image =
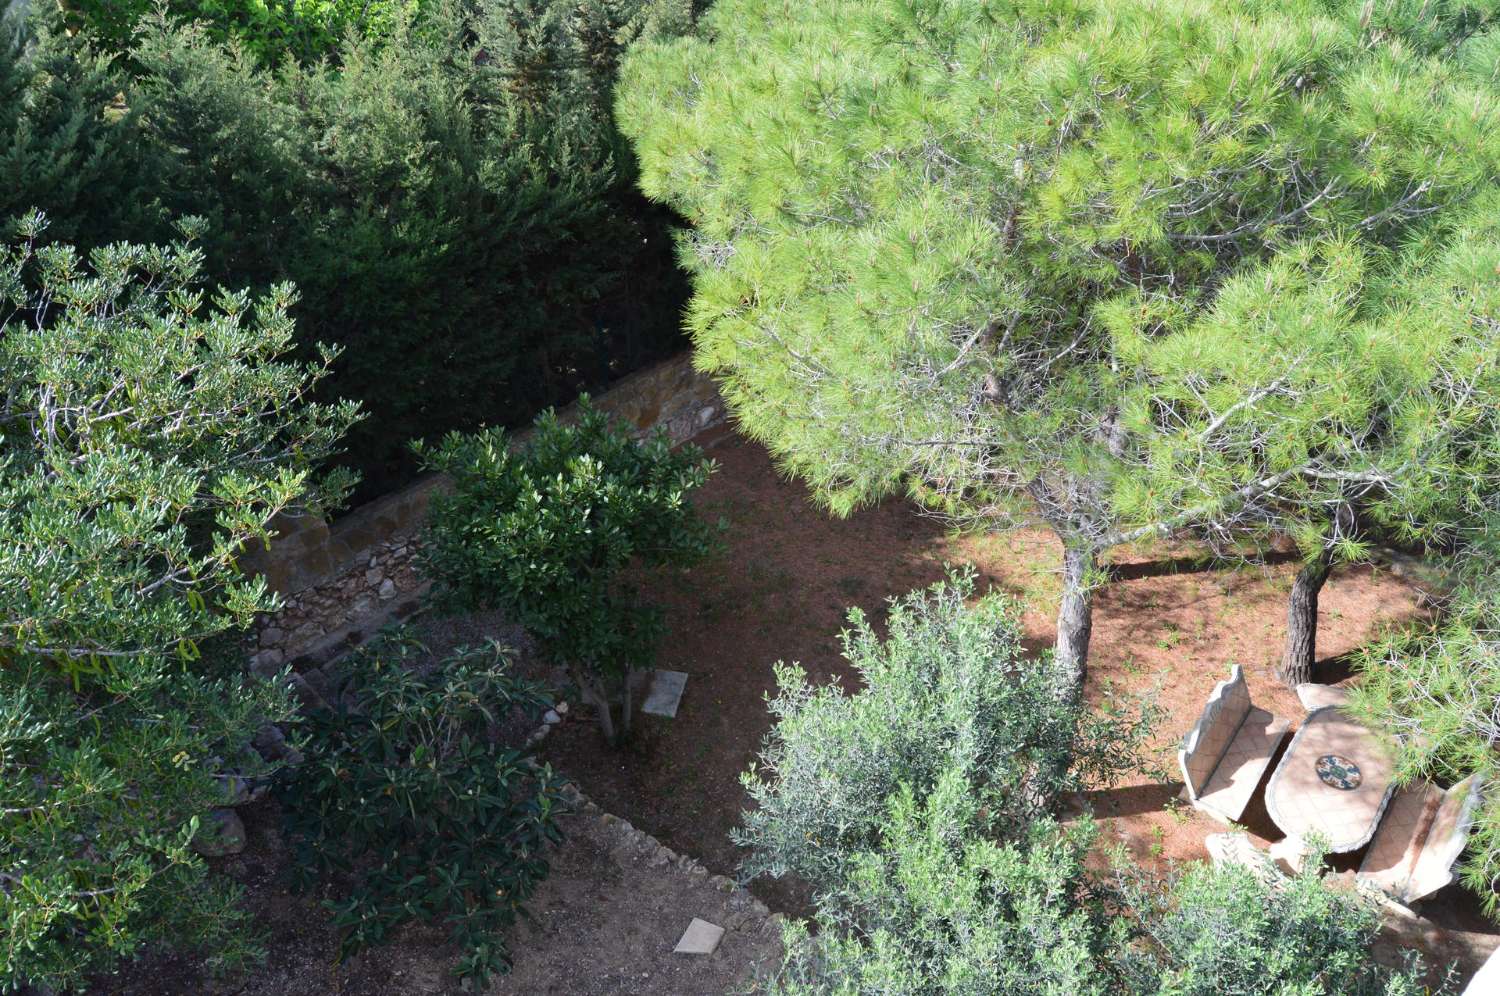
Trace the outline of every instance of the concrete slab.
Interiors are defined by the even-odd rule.
[[[689,674],[678,671],[655,670],[653,674],[650,689],[640,711],[648,714],[675,719]]]
[[[706,955],[711,954],[717,949],[726,929],[696,917],[691,922],[674,949],[674,953]]]

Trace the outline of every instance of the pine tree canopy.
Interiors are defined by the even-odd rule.
[[[1484,199],[1500,169],[1500,36],[1489,25],[1490,5],[1239,0],[1097,0],[997,3],[968,0],[725,0],[710,12],[696,36],[643,47],[627,62],[618,111],[642,158],[642,187],[692,220],[681,251],[696,280],[690,319],[702,365],[718,374],[743,424],[842,512],[910,480],[948,511],[994,521],[1036,501],[1069,533],[1103,543],[1123,526],[1244,519],[1245,488],[1286,473],[1290,491],[1267,485],[1256,522],[1323,500],[1345,472],[1365,479],[1413,466],[1424,483],[1461,458],[1432,426],[1475,428],[1471,391],[1496,389],[1480,358],[1493,342],[1494,233]],[[1401,506],[1415,517],[1432,495]]]
[[[1359,556],[1370,523],[1429,540],[1462,523],[1496,481],[1500,381],[1494,371],[1500,170],[1500,37],[1493,4],[1396,0],[810,0],[723,0],[689,37],[637,47],[623,69],[617,115],[642,158],[641,186],[691,220],[680,251],[695,280],[689,322],[702,366],[717,375],[740,422],[840,514],[903,486],[954,518],[993,527],[1041,514],[1066,544],[1058,655],[1083,667],[1096,556],[1114,545],[1193,529],[1217,542],[1290,531],[1311,555]]]

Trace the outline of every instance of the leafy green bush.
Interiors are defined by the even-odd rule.
[[[563,810],[562,781],[545,766],[533,766],[525,751],[501,743],[497,728],[519,711],[527,734],[552,701],[539,685],[514,678],[501,647],[459,651],[447,660],[430,664],[421,645],[396,635],[380,640],[341,664],[346,680],[330,706],[310,710],[294,726],[307,751],[303,763],[284,770],[276,785],[301,886],[333,878],[344,898],[327,902],[342,933],[341,954],[382,942],[394,928],[406,922],[444,920],[465,953],[455,971],[480,983],[510,964],[502,935],[547,873],[546,846],[562,839],[555,820]]]
[[[490,430],[472,435],[451,434],[431,453],[416,445],[429,468],[452,476],[453,492],[433,496],[420,556],[421,569],[435,581],[434,599],[449,608],[501,607],[539,639],[545,654],[568,670],[581,692],[596,709],[604,733],[612,742],[618,739],[612,709],[619,702],[619,736],[629,733],[633,709],[629,675],[652,664],[660,628],[660,612],[637,599],[626,570],[633,563],[655,566],[689,563],[708,552],[712,532],[686,498],[705,482],[713,467],[694,446],[674,449],[660,430],[641,443],[583,398],[575,423],[565,424],[550,411],[539,417],[527,442],[514,452],[504,431]]]
[[[237,42],[264,64],[275,65],[287,57],[306,62],[331,53],[349,31],[374,40],[385,38],[403,13],[418,9],[422,0],[175,0],[165,7],[173,22],[199,22],[216,40]],[[94,38],[110,51],[127,54],[139,37],[142,22],[159,6],[157,0],[68,0],[72,26]]]
[[[744,813],[735,841],[754,850],[743,866],[747,876],[795,874],[832,896],[849,880],[851,855],[875,850],[888,828],[887,806],[904,788],[922,805],[943,776],[960,778],[985,816],[973,831],[1005,838],[1024,835],[1032,822],[1045,815],[1065,792],[1110,782],[1149,763],[1147,741],[1156,710],[1148,705],[1133,717],[1111,705],[1096,715],[1059,695],[1061,676],[1048,662],[1023,657],[1017,608],[1001,595],[989,594],[966,606],[975,591],[972,571],[890,602],[887,639],[881,640],[860,610],[850,611],[850,628],[842,636],[845,657],[861,676],[863,688],[849,695],[835,684],[814,688],[798,666],[777,665],[778,695],[769,705],[776,721],[765,742],[759,763],[742,777],[755,806]]]
[[[328,390],[364,401],[372,416],[350,439],[349,450],[374,494],[398,483],[413,471],[405,440],[488,424],[522,425],[540,410],[676,346],[679,293],[662,215],[630,190],[629,157],[612,124],[608,96],[619,51],[647,23],[648,2],[563,4],[558,0],[433,0],[418,20],[399,19],[385,44],[353,37],[339,49],[339,66],[286,67],[272,75],[195,28],[148,29],[139,45],[141,124],[153,148],[170,153],[161,173],[162,199],[175,212],[209,219],[209,246],[227,281],[292,279],[302,292],[306,335],[345,348]]]
[[[0,18],[0,223],[36,208],[47,214],[52,237],[85,245],[99,245],[123,238],[148,239],[167,234],[162,225],[149,146],[141,140],[134,109],[118,99],[129,86],[125,73],[109,58],[91,51],[83,39],[67,34],[55,3],[36,3],[29,22],[14,16]]]
[[[785,962],[764,988],[776,996],[883,994],[962,996],[1038,994],[1078,996],[1107,993],[1098,911],[1079,898],[1087,891],[1083,862],[1095,833],[1086,822],[1063,831],[1049,819],[1038,820],[1013,841],[997,842],[974,831],[984,823],[980,802],[959,772],[949,769],[923,801],[903,786],[878,816],[880,830],[870,849],[853,855],[849,884],[837,905],[821,900],[815,937],[799,922],[784,928]]]
[[[1420,963],[1414,959],[1402,970],[1385,969],[1372,959],[1371,950],[1380,928],[1380,915],[1373,903],[1353,892],[1329,887],[1318,875],[1321,855],[1307,861],[1306,870],[1283,884],[1273,885],[1247,868],[1193,864],[1164,882],[1137,870],[1120,875],[1118,898],[1131,914],[1117,923],[1123,943],[1116,949],[1115,968],[1120,974],[1121,992],[1146,996],[1229,996],[1233,994],[1266,994],[1270,996],[1409,996],[1453,991],[1444,983],[1431,990],[1424,984]]]
[[[42,220],[31,215],[0,257],[0,589],[0,990],[32,982],[72,988],[152,941],[211,950],[210,962],[227,968],[254,953],[231,889],[207,880],[203,864],[188,849],[200,815],[224,800],[221,767],[241,757],[260,724],[290,712],[284,687],[247,678],[233,641],[214,640],[272,606],[263,581],[240,577],[234,562],[245,543],[266,541],[268,521],[282,509],[338,495],[338,482],[315,482],[309,471],[330,454],[355,414],[350,406],[322,407],[304,400],[324,369],[284,361],[295,331],[286,311],[293,294],[284,286],[259,299],[222,290],[209,305],[198,287],[202,254],[192,247],[110,246],[84,260],[69,246],[40,246]]]

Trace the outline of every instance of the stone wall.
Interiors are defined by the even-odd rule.
[[[426,587],[413,568],[416,541],[432,492],[447,485],[442,476],[429,475],[400,490],[359,507],[331,524],[314,516],[284,517],[273,524],[278,534],[269,550],[254,550],[242,560],[243,567],[266,578],[268,585],[283,598],[283,610],[260,619],[254,639],[252,667],[266,674],[300,658],[321,662],[359,643],[382,626],[417,609]],[[686,353],[628,377],[594,399],[596,406],[644,434],[660,426],[678,444],[725,420],[724,404],[711,380],[694,369]]]

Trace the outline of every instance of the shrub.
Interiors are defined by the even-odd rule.
[[[549,411],[536,420],[532,436],[514,453],[505,433],[494,429],[471,435],[451,434],[431,453],[417,445],[429,468],[452,476],[453,492],[433,497],[421,553],[421,569],[435,581],[435,600],[450,608],[501,607],[537,637],[549,658],[566,667],[583,695],[596,708],[603,732],[613,742],[618,738],[611,710],[619,702],[619,736],[629,733],[633,713],[630,674],[651,664],[660,627],[660,611],[637,600],[626,569],[633,563],[655,566],[689,563],[707,553],[712,532],[687,500],[688,493],[703,484],[714,467],[691,445],[674,450],[660,430],[641,443],[583,398],[576,423],[565,424]]]
[[[209,219],[208,246],[226,283],[294,281],[302,292],[305,336],[344,348],[327,390],[362,400],[372,415],[349,440],[352,457],[375,494],[411,476],[407,439],[488,424],[522,425],[539,411],[676,348],[683,287],[672,264],[663,211],[648,207],[630,188],[629,155],[613,127],[608,101],[617,54],[653,13],[647,1],[564,3],[559,0],[432,0],[420,18],[398,18],[386,44],[353,36],[343,42],[335,65],[285,66],[273,74],[200,27],[154,24],[133,52],[142,75],[130,98],[150,147],[163,155],[158,193],[171,211]]]
[[[57,3],[35,3],[29,19],[0,15],[0,223],[37,208],[50,218],[52,238],[94,246],[125,238],[150,238],[167,235],[152,178],[158,173],[150,147],[141,141],[135,109],[118,98],[130,87],[126,75],[111,59],[91,51],[83,39],[65,32]]]
[[[821,903],[815,937],[799,922],[784,928],[785,962],[764,988],[777,996],[888,994],[947,996],[1032,995],[1083,996],[1106,993],[1097,911],[1079,897],[1086,889],[1084,859],[1094,831],[1086,824],[1063,830],[1046,818],[1025,829],[1015,841],[997,842],[974,831],[983,821],[979,801],[961,774],[950,769],[920,802],[905,786],[888,803],[873,847],[854,856],[849,885],[838,904]]]
[[[213,637],[241,627],[273,604],[262,581],[240,577],[234,560],[245,543],[266,541],[268,521],[284,508],[338,496],[339,481],[314,481],[309,470],[328,456],[355,414],[351,406],[323,407],[305,401],[324,369],[284,361],[293,337],[287,286],[259,299],[222,290],[209,305],[197,284],[202,256],[194,247],[109,246],[83,259],[69,246],[40,246],[42,219],[33,214],[0,255],[0,482],[0,990],[31,983],[72,988],[151,941],[213,950],[209,963],[228,968],[255,953],[230,889],[210,881],[189,847],[200,814],[223,801],[220,766],[241,756],[259,726],[290,711],[284,687],[246,678],[233,644]]]
[[[824,894],[834,895],[849,880],[852,855],[876,850],[887,829],[887,806],[904,788],[921,806],[943,776],[963,780],[984,817],[973,832],[1019,838],[1069,790],[1108,783],[1147,764],[1147,740],[1156,709],[1147,705],[1133,718],[1113,706],[1095,715],[1058,694],[1062,677],[1049,663],[1023,658],[1016,606],[1000,595],[988,594],[971,607],[964,604],[974,593],[973,573],[969,572],[890,602],[887,639],[881,640],[859,609],[849,612],[850,629],[842,635],[845,659],[859,672],[864,688],[847,695],[835,684],[813,689],[797,666],[777,665],[778,694],[769,706],[775,719],[758,763],[742,777],[755,806],[744,813],[735,841],[754,850],[743,866],[747,875],[795,873]]]
[[[1318,875],[1322,855],[1313,855],[1301,873],[1282,885],[1273,885],[1247,868],[1192,865],[1163,881],[1136,870],[1120,874],[1120,898],[1131,914],[1117,923],[1122,941],[1115,958],[1123,992],[1145,996],[1228,996],[1232,994],[1272,994],[1279,996],[1408,996],[1453,991],[1445,982],[1432,989],[1423,984],[1421,965],[1413,958],[1402,971],[1383,968],[1370,957],[1381,924],[1377,908],[1358,894],[1330,887]]]
[[[185,0],[175,0],[167,9],[173,21],[200,23],[217,41],[236,41],[265,65],[274,65],[289,57],[301,61],[313,60],[331,52],[349,31],[374,40],[384,39],[403,12],[415,10],[422,0]],[[158,5],[154,0],[70,0],[68,7],[74,27],[92,37],[113,53],[128,53],[137,40],[143,23]]]
[[[312,709],[294,725],[305,740],[306,760],[284,771],[276,784],[301,886],[333,878],[343,898],[327,901],[341,930],[341,955],[382,942],[395,927],[410,921],[444,920],[465,954],[454,970],[480,984],[510,964],[501,933],[525,912],[523,905],[547,873],[546,845],[562,840],[555,820],[562,810],[562,782],[545,766],[533,766],[525,751],[503,743],[497,729],[516,710],[532,727],[552,701],[538,685],[515,678],[500,647],[460,651],[440,663],[428,663],[422,646],[394,635],[363,650],[345,663],[344,683],[330,706]]]

